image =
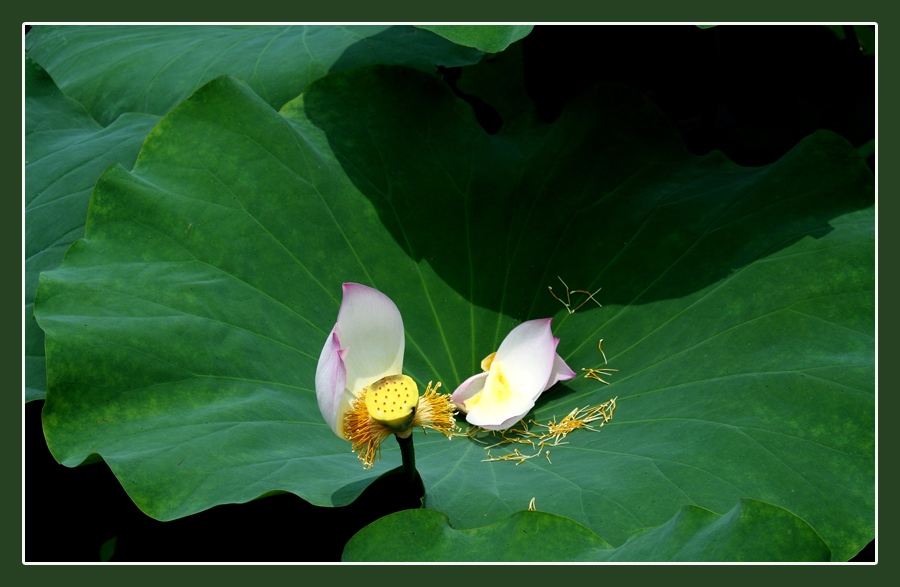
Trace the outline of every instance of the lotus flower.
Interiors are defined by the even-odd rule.
[[[349,441],[366,468],[370,468],[379,452],[381,442],[392,434],[407,439],[415,426],[435,429],[450,437],[455,423],[454,408],[446,394],[436,394],[440,381],[433,388],[430,381],[424,394],[420,398],[417,384],[402,372],[405,341],[403,322],[398,309],[387,296],[375,289],[355,283],[344,283],[343,296],[336,323],[326,341],[318,361],[315,382],[318,404],[323,417],[336,435]]]
[[[514,328],[505,338],[496,352],[486,357],[480,364],[484,372],[472,376],[462,383],[451,396],[451,400],[469,423],[490,430],[504,430],[522,419],[534,405],[537,398],[558,381],[572,379],[576,374],[555,351],[560,339],[553,337],[550,326],[551,318],[527,321]]]

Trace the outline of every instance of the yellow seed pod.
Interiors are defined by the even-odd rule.
[[[384,377],[366,388],[365,399],[366,407],[372,419],[396,432],[401,433],[409,430],[415,417],[419,396],[417,384],[409,377],[401,374]]]

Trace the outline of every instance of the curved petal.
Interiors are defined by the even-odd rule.
[[[463,400],[465,404],[461,410],[467,412],[466,420],[471,424],[492,430],[503,430],[523,418],[534,405],[537,397],[559,378],[571,378],[575,374],[555,352],[559,339],[552,337],[549,318],[524,322],[513,329],[502,342],[497,352],[483,361],[482,366],[488,368],[488,372],[471,377],[454,393],[455,398]],[[459,407],[461,402],[453,401]]]
[[[545,391],[561,380],[569,380],[577,376],[576,374],[558,354],[556,354],[549,378],[543,390],[541,391]],[[558,345],[559,339],[555,339]]]
[[[344,283],[343,296],[336,323],[324,345],[317,366],[315,383],[318,404],[324,419],[338,436],[346,438],[343,429],[344,414],[349,410],[352,402],[366,386],[386,376],[401,373],[405,342],[402,319],[397,308],[389,298],[375,289],[355,283]]]
[[[457,388],[451,395],[450,399],[460,413],[466,414],[467,412],[464,402],[482,391],[489,372],[483,372],[470,377],[457,387]]]
[[[552,336],[550,318],[524,322],[512,330],[502,342],[491,365],[492,371],[499,366],[510,388],[533,402],[546,388],[554,365],[558,340]]]
[[[346,370],[343,360],[344,351],[341,349],[339,336],[332,330],[320,355],[316,370],[315,383],[318,405],[325,420],[337,435],[343,437],[342,432],[337,423],[343,421],[341,403],[349,404],[345,397],[346,383]]]
[[[355,283],[344,283],[343,288],[343,297],[334,330],[343,348],[342,356],[346,371],[346,388],[356,396],[368,385],[386,376],[400,374],[402,370],[405,342],[402,318],[395,304],[384,294],[370,287]]]
[[[489,430],[504,430],[522,419],[534,405],[534,401],[521,394],[513,393],[497,401],[495,395],[482,395],[482,399],[475,404],[465,417],[470,424]]]
[[[490,430],[503,431],[514,425],[524,418],[524,417],[533,406],[534,402],[531,405],[523,409],[516,415],[509,417],[498,425],[491,425],[487,424],[480,427]]]

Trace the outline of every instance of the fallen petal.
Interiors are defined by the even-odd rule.
[[[540,319],[525,322],[513,329],[502,342],[498,351],[484,360],[481,365],[489,371],[471,377],[458,387],[451,398],[460,411],[466,414],[466,420],[471,424],[491,430],[503,430],[519,421],[533,408],[536,398],[558,380],[571,378],[576,375],[555,352],[559,339],[552,336],[551,319]]]
[[[554,366],[558,339],[553,337],[551,329],[551,319],[547,318],[524,322],[512,330],[502,342],[491,364],[492,371],[500,365],[510,388],[519,394],[533,401],[545,390]]]
[[[456,406],[458,411],[464,414],[468,411],[464,403],[482,391],[486,380],[488,376],[488,372],[482,372],[474,375],[470,377],[461,384],[457,388],[451,395],[450,401]]]
[[[559,381],[568,380],[575,378],[576,374],[558,354],[556,353],[550,376],[547,383],[542,391],[545,391]],[[558,342],[558,339],[554,339]]]
[[[500,401],[496,401],[496,395],[482,395],[482,399],[476,403],[466,416],[466,420],[471,424],[489,430],[504,430],[522,419],[533,408],[535,401],[518,394],[512,394]]]

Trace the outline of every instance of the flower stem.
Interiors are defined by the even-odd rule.
[[[411,428],[406,434],[405,437],[400,434],[395,434],[401,451],[402,465],[392,471],[402,476],[403,482],[415,496],[418,501],[418,507],[424,507],[425,499],[425,487],[420,475],[416,469],[414,448]]]
[[[402,465],[405,472],[409,477],[410,481],[414,483],[416,479],[417,475],[415,464],[415,454],[413,442],[413,435],[409,434],[405,439],[398,435],[395,435],[401,450],[402,461]]]

